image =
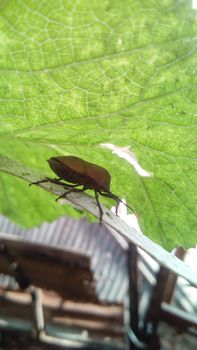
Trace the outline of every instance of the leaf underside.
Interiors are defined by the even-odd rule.
[[[52,156],[61,155],[74,155],[107,168],[112,177],[111,190],[135,208],[143,233],[169,250],[179,245],[190,248],[196,244],[197,236],[196,232],[197,224],[196,205],[197,201],[196,152],[196,124],[197,68],[196,51],[197,41],[196,10],[190,9],[187,1],[142,1],[132,0],[114,1],[82,0],[69,2],[65,0],[59,0],[46,2],[25,0],[14,2],[0,2],[0,38],[1,44],[0,67],[0,153],[24,164],[49,176],[53,177],[46,160]],[[0,177],[0,198],[1,212],[23,225],[30,227],[44,220],[54,220],[59,214],[77,215],[76,211],[68,206],[63,208],[54,202],[54,197],[39,188],[29,190],[26,183],[2,173]],[[150,178],[141,178],[130,165],[99,145],[108,142],[121,147],[130,146],[143,168],[155,174]]]

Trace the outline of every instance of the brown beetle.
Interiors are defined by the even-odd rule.
[[[98,198],[98,194],[102,195],[106,197],[113,198],[117,202],[116,209],[116,215],[117,211],[119,202],[122,202],[121,199],[110,191],[110,185],[111,177],[108,171],[104,168],[95,164],[86,161],[74,156],[61,156],[59,157],[51,157],[48,161],[50,167],[59,178],[55,179],[46,178],[42,180],[32,183],[33,184],[37,184],[45,182],[50,182],[62,185],[69,188],[63,195],[59,196],[56,200],[65,197],[68,193],[73,192],[81,192],[85,191],[89,189],[93,189],[95,193],[95,198],[97,202],[99,208],[100,218],[100,224],[102,221],[103,212]],[[74,185],[62,183],[61,180],[67,181]],[[83,187],[81,189],[77,189],[78,185]],[[132,208],[125,204],[129,208],[133,211]]]

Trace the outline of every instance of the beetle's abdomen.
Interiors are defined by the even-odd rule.
[[[53,157],[48,160],[50,167],[55,173],[60,178],[71,183],[82,185],[87,188],[94,189],[98,191],[109,191],[110,184],[111,178],[107,170],[99,166],[85,161],[77,157],[71,156],[63,156],[61,157]]]
[[[48,160],[50,167],[55,173],[60,178],[71,183],[76,184],[83,185],[83,178],[77,172],[67,165],[59,160],[58,157],[53,157]]]

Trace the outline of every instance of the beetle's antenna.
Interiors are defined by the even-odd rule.
[[[119,202],[123,203],[123,204],[133,212],[134,212],[134,209],[130,206],[125,203],[116,195],[109,191],[109,192],[106,193],[100,192],[99,193],[104,196],[110,198],[114,199],[117,203],[116,209],[116,213],[117,215],[118,206]]]

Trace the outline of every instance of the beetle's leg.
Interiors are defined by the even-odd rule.
[[[58,178],[59,179],[53,179],[46,177],[43,179],[39,180],[35,182],[30,183],[29,186],[33,185],[37,185],[37,184],[49,182],[61,185],[66,185],[60,181],[62,180]]]
[[[75,186],[76,187],[81,185],[75,185],[71,188],[67,191],[58,197],[57,197],[55,201],[57,201],[62,198],[65,198],[67,194],[71,193],[72,192],[82,192],[86,190],[86,188],[84,187],[81,189],[74,188],[74,187]]]
[[[100,203],[99,200],[98,192],[95,190],[95,197],[97,204],[99,208],[99,212],[100,216],[99,223],[101,226],[102,222],[103,211]]]
[[[38,184],[43,183],[49,182],[52,183],[63,186],[63,187],[70,188],[74,188],[80,185],[72,184],[68,184],[64,182],[61,181],[64,181],[60,178],[56,178],[52,179],[47,177],[46,178],[39,180],[35,182],[30,183],[29,186]]]
[[[33,182],[29,184],[29,186],[38,184],[48,182],[52,179],[50,179],[46,177],[46,178]]]
[[[116,216],[118,216],[118,212],[119,204],[121,202],[117,201],[116,203],[115,212]]]
[[[119,204],[121,200],[115,195],[109,192],[109,193],[98,192],[100,193],[100,194],[106,197],[114,199],[116,202],[115,213],[117,217],[118,215],[118,210]]]

